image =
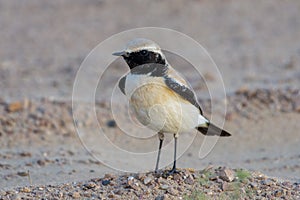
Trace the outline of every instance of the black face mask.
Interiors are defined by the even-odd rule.
[[[150,63],[154,63],[158,64],[165,65],[166,63],[165,59],[158,53],[146,50],[140,50],[142,51],[134,52],[131,53],[127,56],[123,56],[125,60],[130,68],[131,69],[135,68],[137,66]]]

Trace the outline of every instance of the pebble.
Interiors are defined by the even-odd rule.
[[[114,193],[118,195],[121,195],[125,192],[123,190],[119,189],[115,190]]]
[[[96,183],[92,182],[84,184],[84,188],[89,189],[95,188],[97,185]]]
[[[194,184],[194,180],[191,175],[187,177],[184,181],[186,184],[193,185]]]
[[[110,180],[105,180],[107,179],[103,180],[102,181],[102,185],[106,186],[106,185],[110,184]]]
[[[228,182],[232,182],[235,178],[235,172],[233,170],[226,168],[225,169],[221,169],[218,174],[221,179]]]
[[[21,171],[17,173],[19,176],[28,176],[29,174],[30,173],[23,171]]]
[[[178,190],[177,190],[172,187],[171,187],[167,189],[167,192],[172,195],[175,196],[179,195],[178,194]]]
[[[110,120],[107,122],[107,126],[111,128],[115,128],[116,127],[116,123],[115,120]]]
[[[45,166],[46,164],[47,163],[43,160],[39,159],[38,161],[37,159],[37,164],[40,166]]]
[[[84,192],[84,194],[82,196],[89,198],[93,197],[92,196],[92,194],[88,192]]]
[[[258,188],[258,184],[255,182],[251,182],[250,184],[251,188],[256,189]]]
[[[273,181],[269,180],[271,179],[266,179],[267,180],[263,180],[261,183],[264,185],[270,186],[274,185]]]
[[[222,184],[222,190],[225,191],[231,191],[235,190],[235,186],[231,183],[225,182]]]
[[[137,181],[134,177],[130,176],[129,176],[127,180],[127,185],[131,187],[131,188],[135,190],[139,190],[139,185]]]
[[[178,182],[182,181],[182,176],[179,174],[174,174],[173,179]]]
[[[21,195],[19,194],[15,194],[10,198],[13,200],[22,200],[23,199]]]
[[[280,189],[282,190],[276,190],[274,193],[275,198],[276,197],[280,197],[284,194],[284,190]]]
[[[31,192],[31,189],[27,187],[23,187],[25,188],[21,188],[20,191],[21,192],[27,193]]]
[[[164,184],[159,186],[161,187],[160,188],[164,190],[166,190],[170,187],[168,185]]]
[[[159,195],[161,196],[158,196],[154,199],[157,200],[164,200],[164,198],[165,200],[164,195]]]
[[[22,157],[31,157],[33,155],[29,152],[21,152],[19,155]]]
[[[117,178],[117,176],[113,174],[109,173],[108,173],[104,175],[104,178],[112,180]],[[94,162],[97,163],[97,161]]]
[[[73,192],[71,195],[72,197],[77,199],[81,197],[80,193],[78,192]]]
[[[15,102],[11,103],[7,105],[7,111],[10,112],[14,112],[21,111],[23,108],[23,103],[21,102]]]
[[[153,179],[152,178],[148,176],[148,177],[145,178],[143,182],[144,182],[145,185],[149,184]]]
[[[249,92],[249,90],[247,86],[241,86],[240,89],[239,87],[235,93],[238,94],[245,94]]]

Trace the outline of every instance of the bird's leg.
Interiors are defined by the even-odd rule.
[[[155,173],[159,172],[158,171],[159,162],[160,158],[161,150],[164,138],[164,134],[160,132],[158,133],[159,141],[159,147],[157,159],[155,170]]]
[[[177,134],[174,134],[174,158],[173,167],[168,173],[168,175],[171,175],[175,173],[179,173],[178,172],[176,169],[176,157],[177,143],[177,136],[178,138]]]

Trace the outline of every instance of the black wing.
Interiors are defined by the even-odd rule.
[[[174,79],[169,77],[165,77],[165,82],[168,87],[178,94],[183,98],[188,101],[192,104],[199,109],[201,115],[203,115],[201,108],[197,101],[196,97],[192,90],[191,90],[186,86],[182,84],[181,84]]]
[[[122,77],[119,81],[119,85],[118,85],[121,91],[124,95],[126,95],[125,92],[125,88],[126,76]]]

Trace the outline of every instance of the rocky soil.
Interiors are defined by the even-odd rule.
[[[118,176],[114,174],[106,174],[100,178],[94,178],[90,180],[57,185],[46,185],[22,187],[0,192],[0,199],[30,199],[34,198],[41,199],[138,199],[156,199],[154,200],[181,199],[191,200],[200,199],[249,199],[285,199],[287,200],[300,198],[300,184],[268,177],[258,172],[251,172],[241,169],[231,169],[223,167],[216,168],[210,167],[201,171],[196,171],[193,169],[179,169],[179,172],[172,175],[167,175],[169,171],[162,171],[157,174],[150,172],[145,173],[125,174]]]

